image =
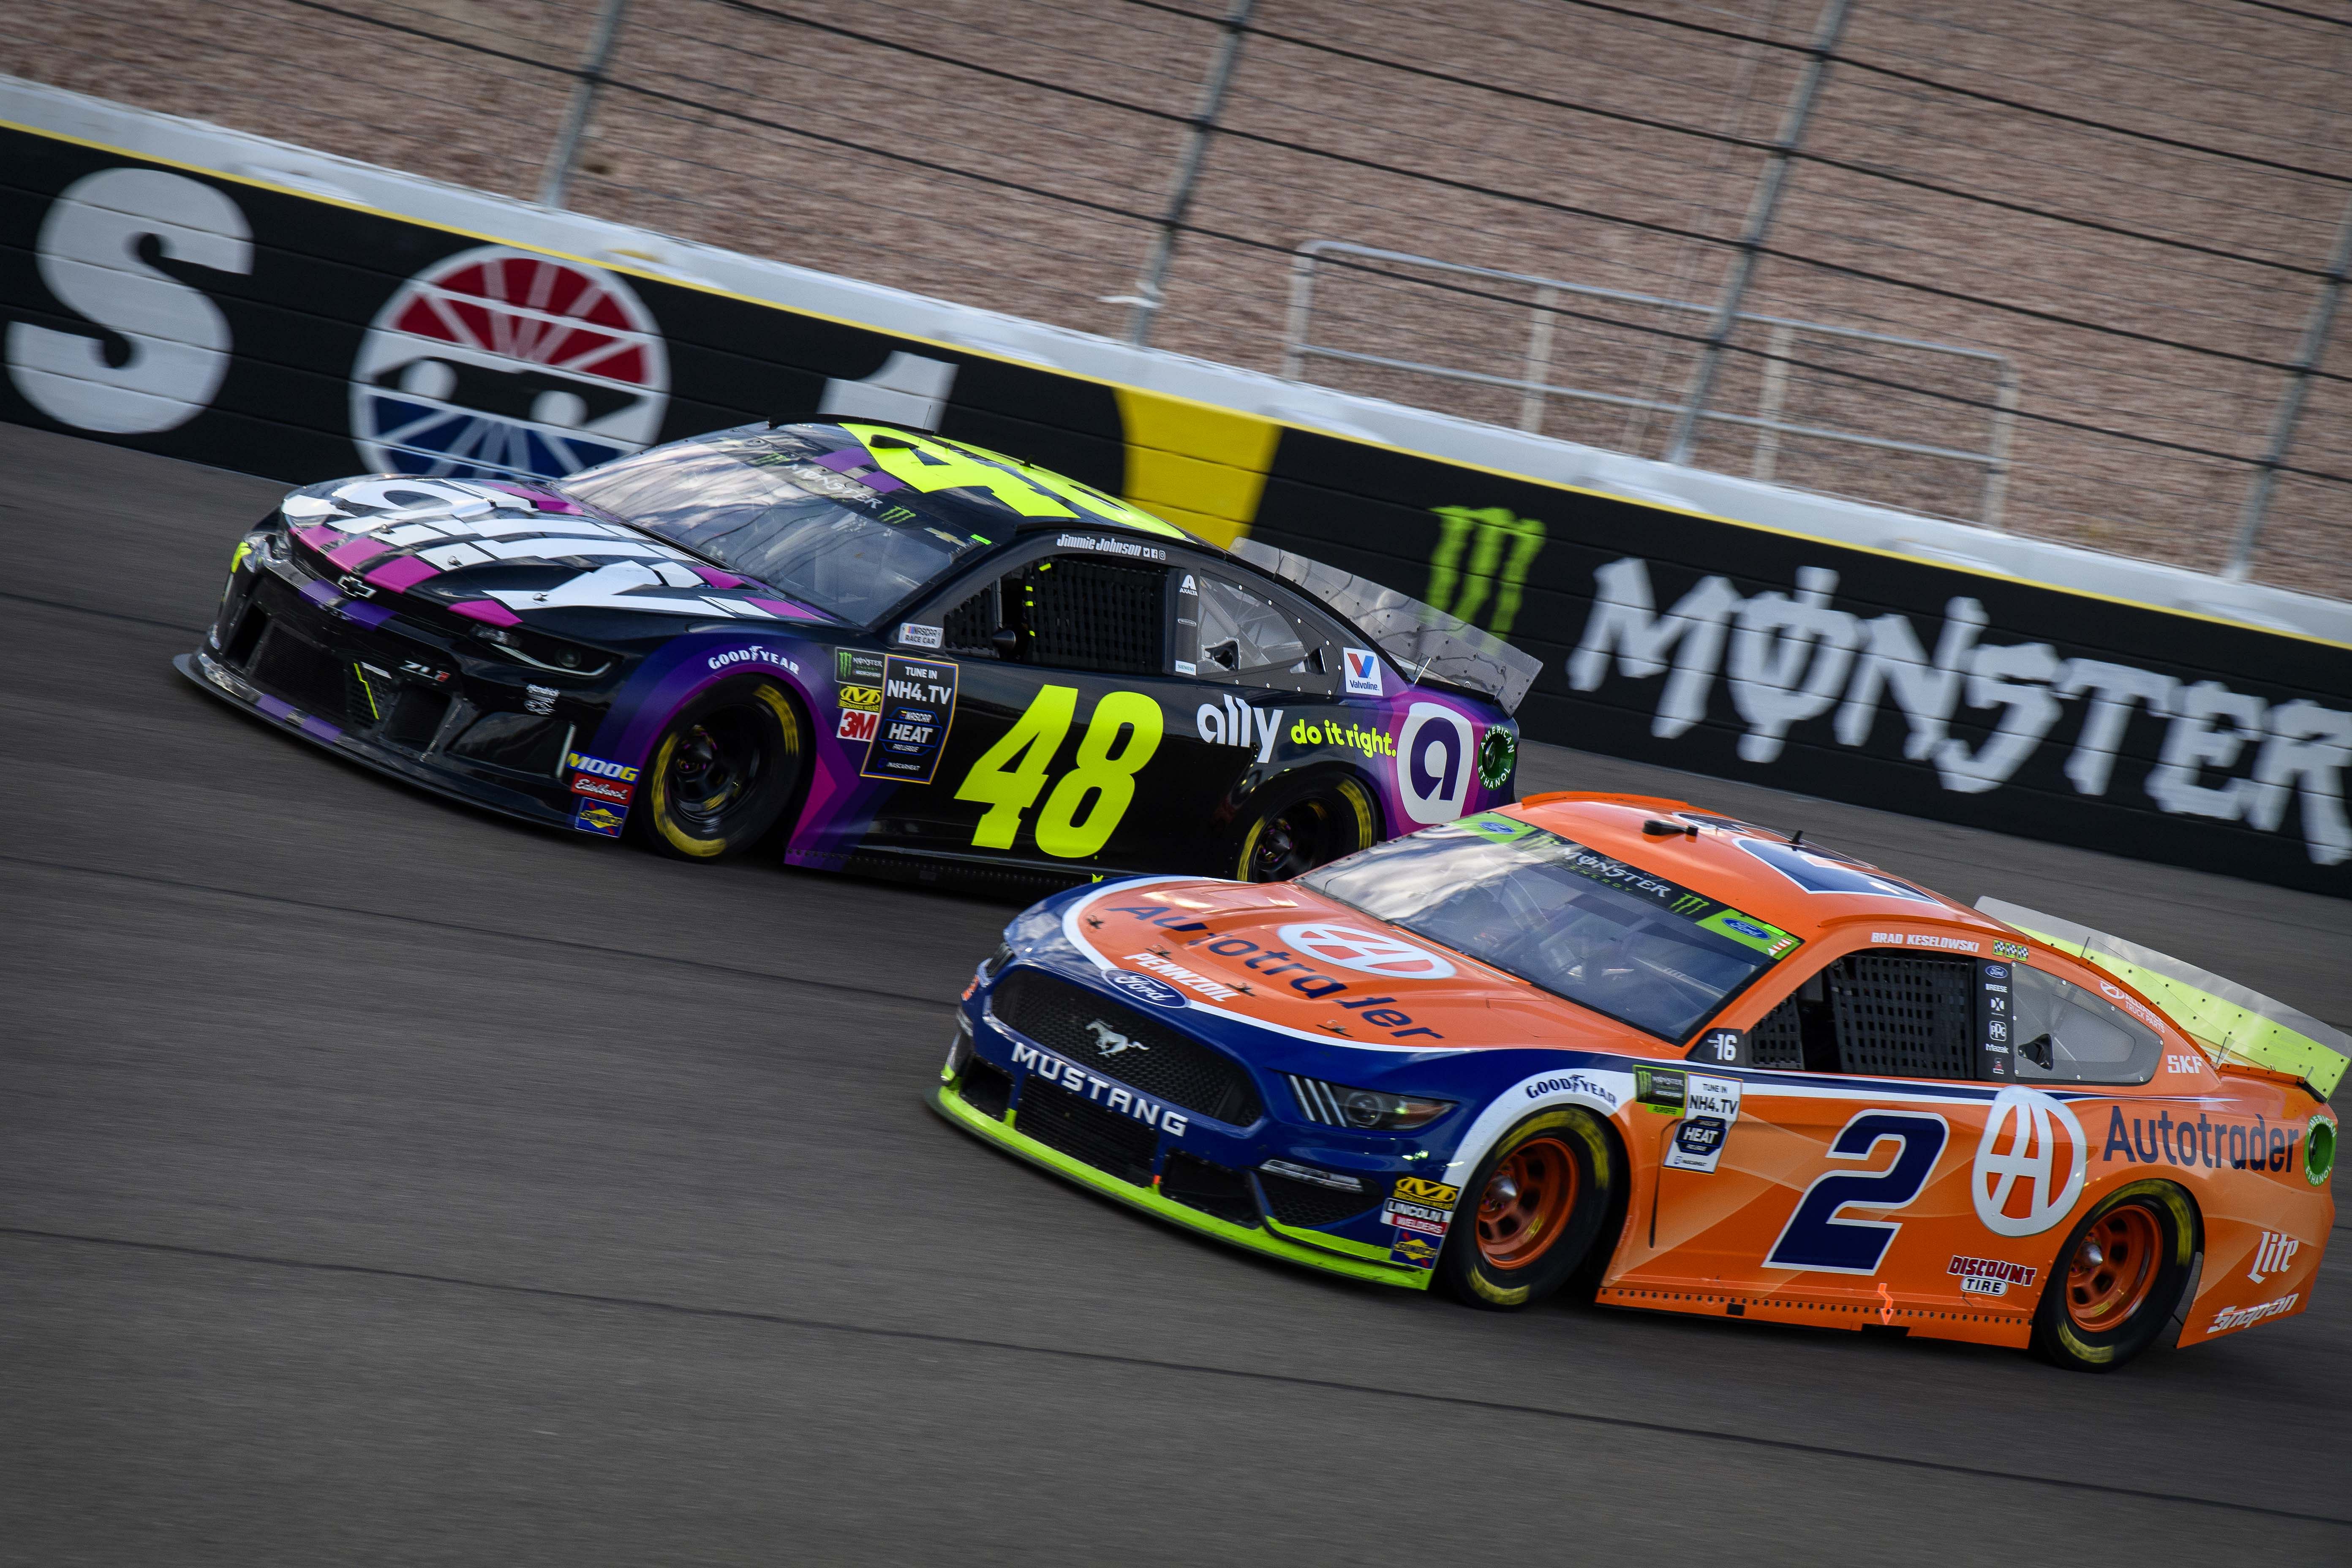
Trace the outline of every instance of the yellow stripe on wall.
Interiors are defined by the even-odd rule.
[[[1283,427],[1269,419],[1122,385],[1115,390],[1124,426],[1126,465],[1124,498],[1222,546],[1249,532]]]

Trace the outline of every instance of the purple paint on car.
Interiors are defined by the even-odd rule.
[[[301,583],[299,590],[302,596],[320,605],[331,608],[339,603],[342,596],[332,587],[325,583],[311,579]]]
[[[328,559],[347,569],[355,571],[367,562],[387,552],[391,547],[372,537],[362,536],[353,538],[325,552]]]
[[[773,615],[792,619],[824,621],[831,618],[816,611],[792,602],[778,599],[747,596],[747,602]]]
[[[454,613],[498,626],[510,626],[521,624],[520,617],[502,605],[491,600],[468,600],[452,604],[448,606]]]
[[[711,567],[689,563],[689,568],[711,586],[721,589],[733,589],[754,585],[752,580]]]
[[[340,613],[352,622],[372,628],[377,627],[392,618],[394,613],[390,608],[359,601],[351,601],[340,606]]]
[[[378,587],[395,592],[404,592],[419,584],[438,574],[437,570],[417,556],[402,556],[364,574],[366,581]]]

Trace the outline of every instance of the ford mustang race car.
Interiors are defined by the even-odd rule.
[[[2301,1311],[2330,1233],[2336,1121],[2326,1107],[2352,1043],[2317,1021],[2172,959],[2025,910],[1975,910],[1822,847],[1667,799],[1553,793],[1398,837],[1278,886],[1156,876],[1059,893],[1017,918],[967,990],[934,1105],[952,1123],[1087,1188],[1208,1236],[1315,1268],[1510,1310],[1570,1288],[1607,1305],[2027,1346],[2067,1367],[2109,1369],[2165,1338],[2185,1345]]]
[[[1538,666],[1504,643],[1398,593],[1247,540],[1223,551],[1081,483],[1010,458],[915,430],[849,422],[740,427],[645,451],[547,485],[384,475],[305,486],[241,542],[206,645],[175,663],[205,690],[382,773],[536,823],[610,837],[631,831],[670,854],[704,860],[781,839],[789,864],[935,879],[944,872],[1044,889],[1124,869],[1184,870],[1247,879],[1285,878],[1395,834],[1509,799],[1517,751],[1516,709]]]

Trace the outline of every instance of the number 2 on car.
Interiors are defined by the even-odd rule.
[[[1057,781],[1034,824],[1039,850],[1059,858],[1084,858],[1102,850],[1135,797],[1135,775],[1154,755],[1163,736],[1164,721],[1159,704],[1145,693],[1114,690],[1098,700],[1070,768]],[[1005,734],[975,762],[956,792],[956,798],[987,805],[971,838],[978,847],[1003,849],[1013,847],[1024,816],[1045,789],[1050,763],[1075,721],[1077,689],[1068,686],[1045,685]]]

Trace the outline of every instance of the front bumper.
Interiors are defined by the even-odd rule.
[[[1237,1247],[1345,1277],[1415,1289],[1427,1289],[1431,1272],[1338,1250],[1318,1233],[1291,1229],[1268,1217],[1254,1227],[1235,1224],[1162,1196],[1156,1187],[1129,1183],[1026,1136],[1015,1126],[1016,1110],[992,1118],[959,1096],[952,1082],[941,1082],[929,1103],[947,1121],[1045,1170],[1160,1219]],[[1318,1240],[1293,1239],[1315,1234]]]

